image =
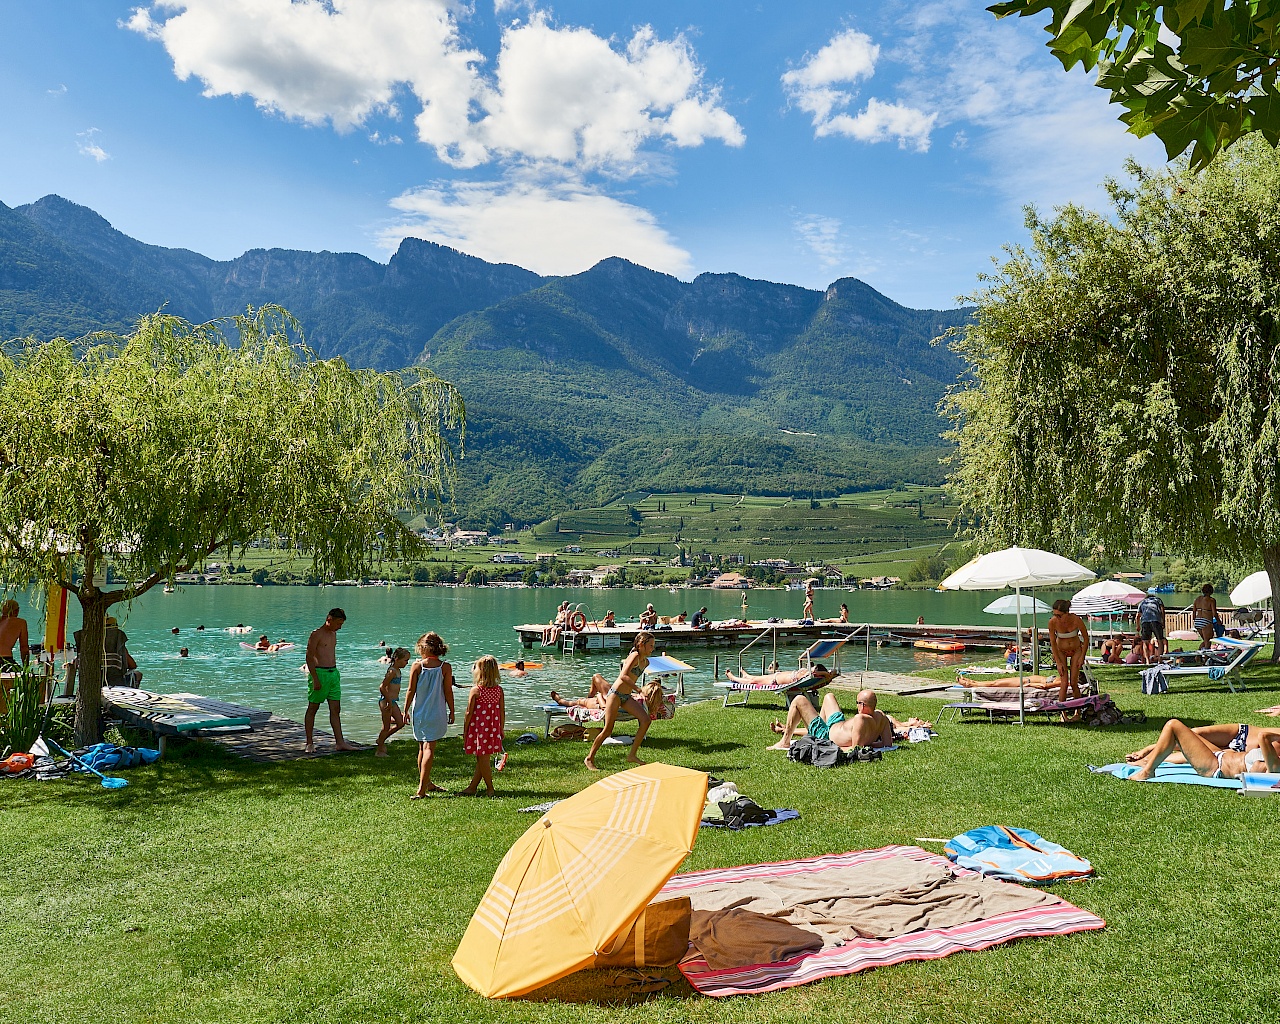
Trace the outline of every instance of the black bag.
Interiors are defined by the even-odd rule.
[[[732,801],[719,803],[723,817],[724,827],[734,830],[740,830],[748,824],[764,824],[772,818],[772,812],[765,810],[749,798],[741,796]]]

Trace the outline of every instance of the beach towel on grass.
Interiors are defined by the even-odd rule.
[[[727,958],[735,966],[715,968],[695,945],[679,967],[694,989],[705,995],[718,997],[778,990],[896,963],[940,958],[964,950],[979,950],[1021,938],[1064,934],[1106,927],[1102,919],[1050,894],[988,879],[916,847],[892,847],[772,864],[760,864],[674,876],[656,898],[689,895],[694,911],[743,910],[767,916],[823,937],[822,949],[812,948],[777,960],[765,953],[757,962],[743,963],[746,951],[716,946],[711,957],[722,966]],[[810,895],[798,901],[800,913],[769,911],[781,882]],[[716,936],[701,918],[699,933],[710,944]],[[920,897],[914,900],[902,898],[908,889]],[[942,887],[956,881],[955,893]]]
[[[1151,782],[1188,784],[1238,790],[1243,786],[1239,779],[1211,778],[1199,775],[1192,766],[1185,764],[1175,764],[1163,763],[1156,770]],[[1114,775],[1118,779],[1127,779],[1141,769],[1141,765],[1125,763],[1117,763],[1103,766],[1088,766],[1090,772]]]
[[[797,810],[780,808],[767,811],[771,816],[768,820],[761,822],[745,822],[736,829],[757,827],[761,827],[798,819],[800,815]],[[733,828],[722,819],[718,820],[703,818],[700,823],[701,828]]]
[[[1026,884],[1047,884],[1066,879],[1081,879],[1094,874],[1091,864],[1065,848],[1046,840],[1031,830],[998,826],[983,826],[954,837],[944,845],[943,851],[950,860],[963,867],[975,870],[990,877]]]

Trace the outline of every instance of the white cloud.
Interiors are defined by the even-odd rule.
[[[66,94],[68,90],[66,84],[61,84],[57,87],[46,90],[47,94],[54,96],[61,96]]]
[[[817,257],[820,265],[826,270],[844,264],[849,253],[849,246],[841,240],[842,223],[839,219],[828,216],[810,214],[798,217],[794,224],[795,231],[808,250]]]
[[[930,141],[930,134],[937,119],[937,114],[927,114],[916,108],[897,103],[885,103],[872,96],[866,108],[854,116],[839,114],[815,128],[815,136],[820,137],[837,134],[872,143],[897,139],[900,148],[913,148],[920,152],[928,151]]]
[[[492,262],[510,262],[547,275],[576,274],[605,258],[616,255],[653,269],[676,275],[688,275],[692,264],[689,253],[680,248],[649,212],[576,182],[547,183],[534,180],[510,180],[499,183],[438,183],[405,193],[391,203],[407,217],[380,233],[383,244],[390,250],[406,235],[430,239]]]
[[[1030,201],[1049,206],[1070,202],[1097,203],[1101,178],[1120,171],[1125,157],[1131,153],[1153,162],[1163,162],[1163,149],[1152,139],[1138,139],[1126,133],[1107,97],[1080,68],[1068,74],[1045,51],[1040,27],[1011,18],[997,22],[981,9],[960,9],[946,2],[919,8],[908,22],[906,38],[885,56],[906,66],[910,74],[898,86],[907,103],[928,104],[937,112],[938,124],[961,126],[952,145],[972,152],[989,165],[989,180],[1019,204]]]
[[[842,135],[870,143],[897,140],[901,148],[912,148],[920,152],[927,151],[936,115],[898,102],[886,103],[872,96],[865,108],[853,116],[845,111],[857,97],[856,83],[873,77],[881,48],[864,33],[849,28],[836,35],[815,54],[807,56],[803,63],[781,76],[783,87],[791,102],[811,115],[816,137]]]
[[[77,147],[80,154],[90,157],[99,163],[109,160],[110,156],[97,141],[97,136],[101,134],[99,129],[92,127],[83,132],[77,133]]]
[[[850,85],[873,75],[880,48],[867,35],[855,30],[846,30],[832,38],[827,44],[798,67],[787,72],[781,78],[784,88],[792,102],[813,116],[815,126],[827,121],[836,109],[842,109],[855,99],[856,93],[835,87],[842,85]]]
[[[454,0],[162,0],[135,10],[124,26],[166,46],[179,78],[199,77],[206,96],[249,96],[262,109],[313,124],[329,123],[342,132],[364,124],[376,113],[399,117],[399,105],[410,93],[419,107],[414,119],[418,135],[447,164],[466,169],[497,159],[509,162],[548,162],[574,168],[628,174],[651,166],[641,151],[650,142],[688,148],[714,139],[736,147],[744,138],[740,124],[722,107],[717,89],[706,87],[693,49],[682,36],[661,41],[649,27],[639,28],[622,49],[587,29],[555,26],[542,14],[505,27],[493,75],[482,75],[483,55],[465,46],[458,25],[469,9]],[[499,14],[519,5],[498,2]]]

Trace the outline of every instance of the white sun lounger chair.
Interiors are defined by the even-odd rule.
[[[1256,655],[1265,646],[1263,642],[1222,637],[1214,640],[1208,653],[1213,663],[1201,665],[1179,665],[1162,667],[1166,679],[1171,679],[1201,676],[1213,680],[1225,680],[1231,693],[1245,690],[1243,682],[1237,687],[1232,677],[1240,672]]]
[[[811,692],[822,688],[827,682],[809,675],[787,685],[767,684],[728,680],[714,682],[715,686],[725,691],[723,706],[746,706],[752,693],[770,693],[780,695],[785,706],[789,706],[794,697],[798,694]],[[816,662],[830,658],[838,652],[851,638],[846,636],[820,639],[812,644],[799,656],[799,669],[811,669]],[[736,693],[742,694],[742,700],[730,700],[731,696]]]

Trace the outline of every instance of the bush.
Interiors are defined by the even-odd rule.
[[[14,752],[28,752],[39,735],[43,717],[43,708],[40,698],[43,675],[24,668],[14,678],[12,687],[6,695],[6,707],[4,715],[0,720],[0,754],[7,748]]]

